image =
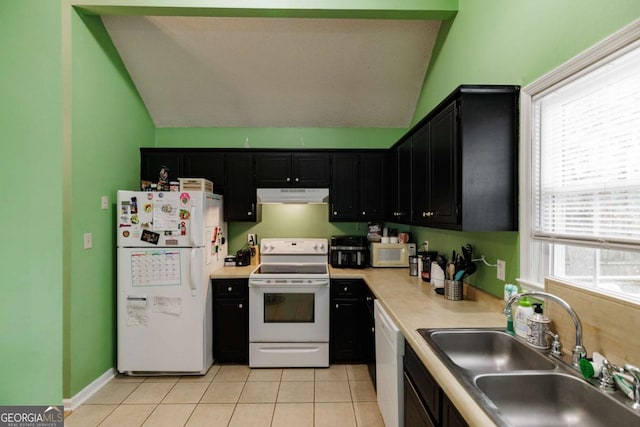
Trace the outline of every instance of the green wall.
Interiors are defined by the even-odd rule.
[[[229,253],[233,254],[247,244],[247,233],[253,233],[257,234],[258,239],[278,237],[300,237],[329,238],[333,235],[343,235],[348,234],[367,235],[367,223],[333,222],[328,222],[329,213],[327,204],[292,205],[280,204],[264,204],[262,208],[262,221],[255,223],[239,222],[229,223]]]
[[[192,148],[207,147],[244,148],[247,141],[251,148],[289,148],[293,149],[314,148],[388,148],[390,141],[394,141],[404,134],[407,129],[401,128],[156,128],[156,147],[187,147]]]
[[[453,22],[444,25],[439,36],[413,121],[414,124],[434,107],[459,84],[509,84],[526,85],[632,21],[640,17],[640,3],[636,0],[618,0],[605,2],[600,0],[529,0],[525,1],[503,0],[459,0],[459,12]],[[451,232],[415,227],[411,230],[417,241],[429,240],[432,248],[450,256],[452,249],[458,250],[461,244],[469,242],[476,247],[475,255],[484,255],[490,263],[495,264],[497,259],[506,260],[506,282],[514,282],[519,273],[518,233],[471,233]],[[496,269],[478,264],[478,272],[468,280],[498,296],[502,295],[504,282],[496,279]]]
[[[139,184],[139,147],[154,145],[155,127],[99,17],[95,16],[82,16],[72,11],[72,156],[70,226],[70,283],[65,297],[69,320],[65,334],[65,369],[64,396],[71,398],[99,376],[116,365],[115,348],[116,331],[115,326],[115,209],[117,189],[136,188]],[[89,232],[93,234],[93,249],[83,250],[83,234]],[[101,210],[101,199],[103,195],[110,197],[109,209]]]
[[[42,0],[0,1],[0,160],[0,177],[3,208],[0,216],[3,227],[0,266],[0,405],[61,404],[62,400],[62,249],[62,177],[60,3]]]

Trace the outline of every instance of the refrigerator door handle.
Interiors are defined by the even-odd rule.
[[[197,281],[199,277],[196,267],[197,267],[197,256],[198,250],[194,248],[195,249],[191,249],[190,264],[190,275],[189,282],[192,296],[196,296],[197,285]]]
[[[192,227],[190,228],[189,233],[190,245],[194,247],[199,246],[195,240],[195,231],[193,227],[194,224],[197,224],[196,215],[196,209],[193,209],[193,206],[190,210],[190,216]]]

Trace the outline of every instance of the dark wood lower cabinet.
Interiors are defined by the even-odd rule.
[[[443,405],[442,410],[443,414],[443,426],[452,427],[468,427],[468,425],[462,416],[455,407],[450,401],[447,396],[443,394]]]
[[[431,418],[425,406],[422,402],[418,393],[415,389],[405,371],[404,376],[404,422],[405,427],[438,427]]]
[[[331,324],[330,333],[331,363],[353,363],[359,361],[360,357],[360,341],[361,336],[359,329],[358,313],[360,313],[358,301],[340,300],[333,300],[331,308],[331,316],[332,320]]]
[[[364,363],[369,365],[369,372],[375,387],[375,347],[373,309],[373,295],[363,280],[357,279],[332,279],[331,284],[330,337],[330,363]]]
[[[248,331],[248,315],[249,311],[248,300],[248,279],[216,279],[212,280],[213,288],[213,354],[216,362],[235,363],[248,363],[249,336]]]
[[[442,427],[469,427],[466,422],[456,409],[409,345],[405,341],[404,372],[404,409],[405,427],[421,427],[425,426]]]

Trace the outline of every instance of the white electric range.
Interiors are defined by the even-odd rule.
[[[328,243],[326,239],[274,238],[261,240],[261,265],[249,275],[249,335],[250,339],[249,362],[250,367],[329,367],[329,311],[330,283],[327,263]]]

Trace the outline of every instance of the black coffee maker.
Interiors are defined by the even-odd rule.
[[[365,268],[369,266],[369,243],[366,236],[347,236],[332,236],[330,241],[329,256],[329,262],[333,268]]]

